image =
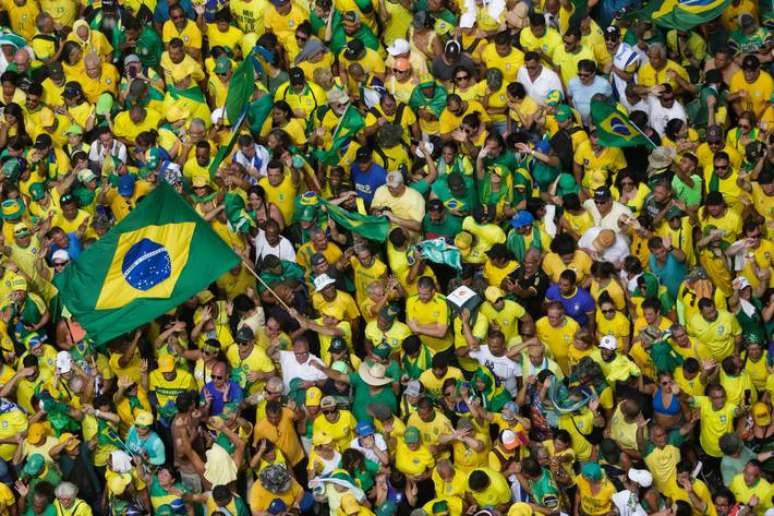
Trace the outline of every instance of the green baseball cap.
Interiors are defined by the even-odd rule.
[[[229,58],[225,56],[220,56],[216,61],[214,69],[215,74],[224,74],[228,73],[231,69],[231,62]]]
[[[591,481],[597,482],[602,480],[603,476],[602,470],[599,464],[595,462],[587,462],[582,465],[581,472],[582,476]]]
[[[413,426],[410,426],[405,429],[404,438],[405,444],[415,444],[419,443],[421,439],[421,435],[419,429]]]
[[[572,110],[568,105],[564,104],[559,104],[556,108],[555,117],[558,122],[563,122],[571,119],[573,115]]]
[[[42,200],[45,196],[45,189],[43,183],[35,183],[30,186],[29,191],[31,197],[33,201],[38,201]]]
[[[30,455],[22,471],[22,475],[33,477],[37,476],[43,469],[45,465],[45,458],[40,454],[37,453]]]
[[[72,125],[70,125],[67,129],[66,128],[63,134],[66,135],[83,135],[83,130],[79,125],[75,124]]]

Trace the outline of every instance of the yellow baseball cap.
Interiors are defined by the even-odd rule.
[[[167,373],[171,372],[175,370],[175,360],[173,356],[169,355],[164,355],[158,359],[158,367],[159,371],[163,373]]]
[[[312,444],[315,446],[320,446],[330,444],[333,442],[332,436],[326,432],[319,431],[314,433],[312,440]]]
[[[135,419],[135,425],[141,427],[148,427],[153,426],[154,418],[153,414],[145,410],[141,410],[136,412]],[[173,368],[174,366],[174,359],[173,361]]]
[[[310,406],[320,406],[320,401],[322,397],[322,391],[318,387],[312,386],[314,387],[309,387],[306,391],[305,401],[305,405]]]
[[[38,445],[42,443],[46,436],[47,432],[46,425],[39,422],[37,422],[30,425],[28,430],[27,439],[31,445]]]

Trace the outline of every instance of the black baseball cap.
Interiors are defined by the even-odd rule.
[[[303,70],[299,67],[291,67],[288,73],[290,84],[295,85],[302,85],[305,81],[305,75]]]
[[[52,144],[52,139],[50,135],[44,133],[37,136],[36,140],[34,145],[36,149],[42,150],[43,149],[50,148]]]

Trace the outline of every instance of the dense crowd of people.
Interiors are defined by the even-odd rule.
[[[772,5],[754,0],[667,1],[669,23],[653,1],[617,0],[5,0],[0,12],[0,515],[374,515],[771,516],[774,512],[774,356],[770,350],[774,328],[774,107]],[[187,302],[126,334],[102,343],[62,303],[57,277],[133,211],[161,183],[172,185],[242,261]],[[719,17],[690,18],[707,3],[724,7]]]

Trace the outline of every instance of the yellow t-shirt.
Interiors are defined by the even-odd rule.
[[[260,36],[264,31],[263,19],[265,11],[270,8],[266,0],[231,0],[228,4],[234,20],[243,33],[255,33]]]
[[[397,469],[406,475],[415,476],[422,474],[429,468],[433,467],[435,463],[435,459],[426,446],[422,445],[416,450],[410,450],[402,439],[398,439],[395,461],[395,465]]]
[[[583,174],[581,186],[588,190],[593,190],[605,184],[610,177],[614,177],[618,171],[626,167],[627,163],[625,158],[621,149],[616,147],[603,147],[599,154],[595,153],[590,141],[585,141],[578,146],[574,153],[574,163],[582,168]]]
[[[690,82],[690,79],[685,69],[677,63],[668,59],[665,65],[661,70],[656,71],[650,62],[644,64],[639,68],[638,75],[638,81],[640,85],[650,87],[666,83],[669,84],[676,92],[680,89],[676,79],[672,79],[668,77],[667,72],[672,70],[686,82]]]
[[[593,430],[593,414],[588,408],[584,407],[580,413],[565,414],[561,415],[558,421],[558,428],[567,430],[571,437],[572,448],[576,454],[579,461],[586,461],[590,457],[592,450],[592,446],[584,435],[589,435]]]
[[[501,56],[497,53],[495,43],[489,43],[484,48],[482,52],[482,61],[490,68],[498,68],[503,74],[503,82],[507,84],[515,81],[519,70],[524,63],[524,53],[516,48],[512,48],[509,54],[505,56]]]
[[[547,315],[537,321],[536,326],[536,333],[538,338],[547,348],[550,352],[553,358],[562,369],[565,375],[569,374],[568,352],[575,334],[579,331],[580,327],[576,321],[569,317],[565,316],[564,321],[560,327],[556,328],[550,325]]]
[[[332,437],[333,443],[341,453],[350,446],[352,440],[355,436],[355,429],[357,422],[354,416],[349,410],[338,409],[339,416],[338,420],[332,423],[327,420],[324,414],[319,414],[314,420],[312,429],[314,434],[319,433],[326,433]]]
[[[172,21],[169,20],[164,23],[162,30],[162,40],[166,45],[174,38],[180,38],[183,42],[185,47],[195,49],[201,49],[202,45],[202,35],[200,30],[195,22],[191,20],[187,20],[185,27],[179,31]]]
[[[570,53],[565,50],[564,45],[560,45],[553,51],[552,59],[555,66],[559,68],[560,74],[564,88],[567,89],[571,79],[577,77],[578,63],[582,60],[587,59],[596,62],[594,51],[589,47],[581,45],[575,53]]]
[[[420,301],[418,295],[409,297],[406,303],[406,314],[407,320],[414,320],[419,324],[425,325],[434,324],[448,325],[450,316],[446,298],[442,294],[436,293],[432,299],[426,303]],[[436,353],[447,350],[451,343],[451,337],[448,332],[445,336],[440,338],[426,335],[420,335],[421,341],[428,346]]]
[[[719,361],[733,354],[735,345],[735,338],[741,334],[741,328],[735,316],[724,310],[718,310],[718,315],[715,321],[709,322],[704,319],[700,313],[695,314],[688,322],[688,332],[706,345],[715,359]]]
[[[761,69],[758,77],[753,83],[749,83],[745,80],[743,71],[739,69],[732,77],[729,86],[729,94],[736,94],[742,91],[746,91],[747,95],[739,100],[743,110],[749,110],[754,112],[756,116],[760,117],[766,108],[774,90],[774,81],[769,73]]]
[[[13,0],[4,0],[2,3],[2,9],[8,12],[11,28],[16,33],[20,35],[29,41],[36,32],[35,18],[41,13],[36,0],[28,0],[21,6],[17,5]]]
[[[616,492],[615,486],[606,479],[603,479],[599,490],[596,494],[592,494],[590,482],[581,475],[577,475],[575,478],[578,489],[578,494],[580,497],[580,508],[583,513],[590,516],[600,516],[608,514],[612,508],[612,497]]]
[[[744,474],[740,473],[735,476],[730,483],[729,488],[736,498],[737,502],[747,504],[754,495],[758,498],[758,503],[754,508],[754,514],[759,515],[763,515],[771,505],[772,496],[774,496],[774,487],[765,478],[760,478],[752,487],[747,485],[744,478]]]
[[[496,506],[509,503],[511,496],[511,491],[508,482],[504,476],[500,473],[487,467],[479,467],[470,472],[469,477],[476,471],[484,471],[490,480],[489,485],[483,490],[479,492],[467,491],[480,507],[490,506]]]
[[[539,38],[535,36],[530,27],[524,27],[520,33],[519,38],[522,49],[526,51],[541,51],[543,55],[550,59],[557,48],[563,45],[562,38],[558,31],[552,27],[546,28],[544,35]]]
[[[587,253],[577,249],[574,254],[573,258],[569,264],[564,264],[559,255],[550,251],[545,257],[543,261],[543,270],[548,276],[552,283],[558,283],[561,273],[568,269],[573,270],[576,274],[578,283],[582,284],[585,278],[590,275],[591,266],[593,262]]]
[[[428,392],[437,398],[440,398],[442,393],[442,387],[446,380],[453,377],[456,380],[463,380],[463,375],[460,369],[450,365],[443,377],[438,378],[433,374],[432,369],[428,369],[421,374],[419,380]]]
[[[524,308],[517,302],[505,299],[503,308],[499,311],[495,309],[493,305],[487,301],[481,307],[480,311],[489,321],[490,325],[496,324],[499,330],[505,337],[506,344],[510,341],[511,337],[518,336],[518,320],[522,318],[526,312]]]
[[[709,455],[715,457],[722,457],[723,455],[719,445],[719,440],[725,433],[734,431],[734,419],[736,412],[736,406],[728,402],[718,410],[713,409],[710,398],[705,396],[693,396],[693,405],[699,409],[701,417],[700,422],[700,443],[703,450]]]

